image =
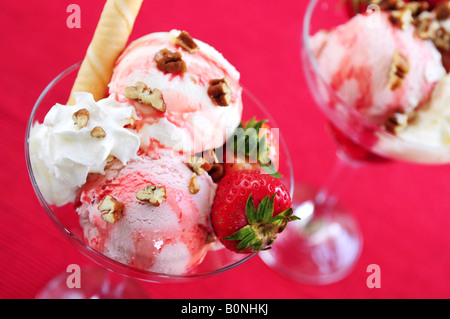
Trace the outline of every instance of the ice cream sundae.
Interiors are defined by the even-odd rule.
[[[450,1],[360,0],[346,1],[350,8],[351,16],[348,21],[331,29],[318,31],[310,39],[311,50],[323,79],[347,105],[356,110],[367,119],[381,128],[407,142],[402,145],[387,138],[381,137],[371,147],[377,152],[408,160],[429,163],[441,163],[450,161],[450,152],[444,148],[450,146],[450,105],[449,94],[450,88],[448,79],[450,48]]]
[[[229,249],[236,253],[254,253],[268,248],[289,221],[297,219],[292,214],[289,193],[277,178],[279,174],[276,169],[279,158],[277,141],[273,134],[263,135],[259,130],[270,127],[262,120],[242,121],[242,89],[239,82],[239,72],[214,48],[183,31],[155,32],[137,39],[125,46],[142,1],[122,1],[120,5],[114,5],[115,0],[108,0],[68,100],[52,106],[42,123],[34,123],[29,138],[31,165],[39,189],[48,204],[57,206],[72,205],[74,214],[78,214],[85,242],[92,248],[110,258],[136,268],[157,273],[181,275],[200,264],[212,246],[216,249]],[[256,162],[250,165],[244,160],[254,156]],[[243,161],[234,164],[224,163],[238,158]]]

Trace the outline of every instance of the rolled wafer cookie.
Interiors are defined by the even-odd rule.
[[[142,4],[143,0],[107,0],[102,12],[92,40],[88,48],[84,59],[81,65],[76,79],[72,88],[69,100],[67,104],[71,105],[75,104],[73,92],[88,92],[93,94],[94,100],[98,100],[104,98],[107,92],[109,83],[112,76],[114,64],[116,60],[124,49],[127,43],[130,34],[133,28],[134,22]]]

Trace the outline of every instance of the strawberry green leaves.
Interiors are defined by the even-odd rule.
[[[282,232],[290,221],[296,220],[300,219],[293,214],[292,208],[287,209],[275,216],[273,216],[274,208],[274,199],[276,194],[270,196],[268,195],[262,199],[257,208],[254,205],[252,195],[249,195],[246,204],[246,214],[248,225],[242,228],[230,236],[223,238],[226,240],[233,240],[240,241],[236,248],[241,252],[251,249],[251,252],[255,253],[261,250],[267,250],[277,237],[277,234]]]

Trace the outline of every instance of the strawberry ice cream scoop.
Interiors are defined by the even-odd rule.
[[[445,74],[445,70],[442,65],[441,56],[430,40],[423,40],[414,35],[414,28],[411,24],[408,29],[403,30],[389,21],[389,13],[383,12],[376,15],[364,15],[358,14],[346,23],[337,27],[329,32],[321,31],[312,37],[311,44],[318,66],[324,78],[344,101],[378,125],[383,125],[389,116],[395,112],[410,113],[428,100],[435,85]]]
[[[81,190],[77,210],[87,243],[94,249],[119,262],[145,270],[168,274],[182,274],[201,262],[207,251],[212,233],[209,216],[216,188],[208,174],[203,174],[196,177],[199,190],[194,194],[189,191],[193,171],[178,157],[164,157],[164,159],[155,159],[148,156],[132,160],[124,167],[119,161],[113,161],[106,170],[106,175],[93,174]],[[149,185],[157,186],[161,192],[155,193],[160,200],[157,204],[146,198],[149,193]],[[108,199],[116,201],[115,210],[120,215],[108,218],[110,212],[104,210]],[[160,194],[164,187],[164,197]]]
[[[137,129],[141,137],[141,148],[154,148],[154,144],[177,151],[196,153],[221,146],[231,135],[240,122],[242,112],[241,87],[239,83],[240,74],[220,53],[206,43],[193,39],[196,49],[191,51],[182,47],[178,39],[181,31],[173,30],[169,32],[153,33],[136,40],[129,45],[117,61],[109,88],[109,92],[118,100],[132,103],[136,108],[139,118],[136,123]],[[133,87],[139,82],[144,83],[148,88],[148,92],[158,90],[161,94],[166,108],[158,110],[138,98],[130,99],[130,95],[125,94],[127,87]],[[217,93],[209,89],[221,80],[227,81],[228,104],[217,103]],[[174,62],[159,59],[169,52],[178,55],[178,60],[167,68],[161,67],[165,62]]]

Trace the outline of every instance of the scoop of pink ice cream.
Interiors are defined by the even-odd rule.
[[[393,112],[398,111],[408,113],[419,107],[429,100],[434,86],[445,74],[445,70],[442,65],[441,56],[430,40],[422,40],[414,35],[414,28],[412,24],[407,30],[403,30],[389,21],[389,13],[383,12],[375,15],[357,15],[346,23],[335,28],[328,32],[323,31],[319,32],[311,38],[312,50],[324,78],[344,101],[378,125],[382,125]],[[408,61],[410,69],[403,79],[400,87],[392,89],[389,83],[389,76],[393,62],[393,58],[396,51]]]
[[[196,153],[221,146],[231,135],[240,122],[242,113],[242,101],[241,97],[242,89],[239,83],[240,74],[219,52],[207,44],[194,38],[199,50],[190,54],[174,41],[181,31],[174,30],[170,32],[153,33],[136,40],[129,45],[117,61],[109,88],[109,93],[116,97],[119,101],[128,101],[135,106],[139,119],[136,124],[143,148],[152,147],[154,142],[160,146],[189,153]],[[135,86],[137,82],[143,82],[151,89],[160,89],[166,105],[166,112],[158,111],[148,105],[127,99],[124,94],[126,86]],[[186,72],[180,72],[168,73],[159,69],[155,60],[155,55],[162,49],[167,49],[173,52],[180,52],[186,65]],[[219,106],[215,104],[209,95],[210,80],[226,78],[231,89],[231,103],[226,106]]]
[[[96,174],[91,176],[81,190],[77,210],[87,243],[96,250],[115,260],[141,269],[168,274],[181,274],[200,263],[208,249],[211,230],[209,217],[216,187],[208,174],[199,175],[196,180],[200,186],[199,192],[195,194],[188,192],[192,171],[181,158],[169,156],[158,159],[144,157],[132,160],[124,167],[119,161],[113,161],[106,170],[106,175]],[[116,200],[124,204],[123,217],[112,224],[104,221],[98,207],[107,195],[113,196]],[[146,201],[142,201],[136,198],[136,193],[149,185],[164,186],[166,190],[166,199],[157,207]]]

